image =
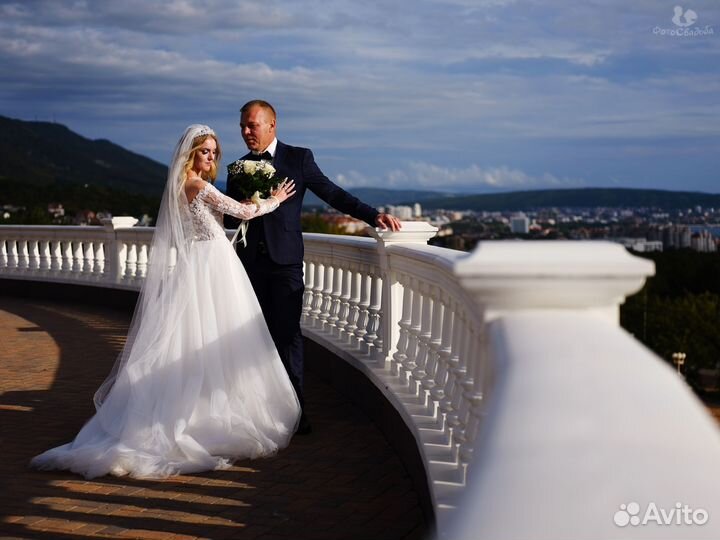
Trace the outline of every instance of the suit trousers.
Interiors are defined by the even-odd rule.
[[[245,266],[257,297],[272,338],[298,397],[301,407],[304,407],[303,387],[304,359],[303,338],[300,325],[304,291],[303,264],[277,264],[265,253],[259,251],[253,264]]]

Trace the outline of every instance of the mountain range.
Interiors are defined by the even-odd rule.
[[[167,166],[133,152],[104,139],[92,140],[75,133],[65,126],[57,123],[25,121],[0,116],[0,178],[43,187],[73,184],[101,185],[106,188],[153,196],[161,196],[167,176]]]
[[[597,207],[618,208],[655,208],[664,210],[693,208],[699,206],[706,208],[720,208],[720,194],[644,189],[618,188],[583,188],[579,189],[566,189],[523,191],[475,195],[468,195],[436,198],[422,203],[424,209],[449,209],[481,211],[526,211],[544,208],[593,208]]]
[[[15,188],[0,190],[0,203],[25,205],[52,202],[65,202],[63,198],[72,199],[69,205],[111,209],[112,213],[125,212],[142,199],[144,210],[158,203],[167,176],[167,166],[104,139],[90,140],[57,123],[25,121],[0,116],[0,184]],[[375,206],[419,203],[426,209],[446,209],[488,211],[517,211],[553,207],[604,207],[627,208],[650,207],[662,209],[687,208],[698,206],[720,208],[720,194],[621,188],[589,188],[521,191],[481,194],[454,194],[444,191],[396,190],[377,188],[350,188],[351,192],[366,203]],[[305,206],[324,206],[323,202],[308,191],[304,201]]]

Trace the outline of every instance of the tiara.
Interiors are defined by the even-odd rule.
[[[201,126],[199,131],[196,136],[211,135],[215,135],[215,133],[213,129],[208,126],[204,125],[202,126]]]
[[[213,129],[206,125],[200,124],[191,124],[186,128],[184,136],[189,136],[196,137],[206,135],[216,135]]]

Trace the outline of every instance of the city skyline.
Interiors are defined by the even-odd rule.
[[[210,123],[221,137],[226,164],[246,152],[238,129],[239,107],[250,98],[265,98],[277,107],[279,139],[313,149],[324,172],[346,188],[369,187],[406,188],[478,193],[508,190],[589,187],[621,187],[720,192],[720,91],[720,6],[710,1],[685,3],[680,17],[673,2],[588,3],[447,0],[415,2],[412,7],[382,1],[374,4],[271,1],[262,3],[213,0],[106,3],[105,2],[0,1],[0,59],[5,67],[0,76],[0,114],[27,120],[56,121],[89,138],[104,138],[166,164],[179,134],[188,123]]]

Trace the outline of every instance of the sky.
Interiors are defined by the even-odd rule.
[[[662,0],[603,1],[423,0],[392,1],[308,0],[125,0],[121,1],[0,0],[0,115],[27,120],[56,121],[91,139],[104,138],[166,164],[186,124],[207,123],[219,133],[226,165],[246,152],[239,130],[239,108],[249,99],[267,99],[278,111],[278,138],[286,143],[311,148],[322,171],[345,188],[376,187],[482,193],[513,190],[591,187],[631,187],[720,193],[720,2],[709,0],[679,3]]]

